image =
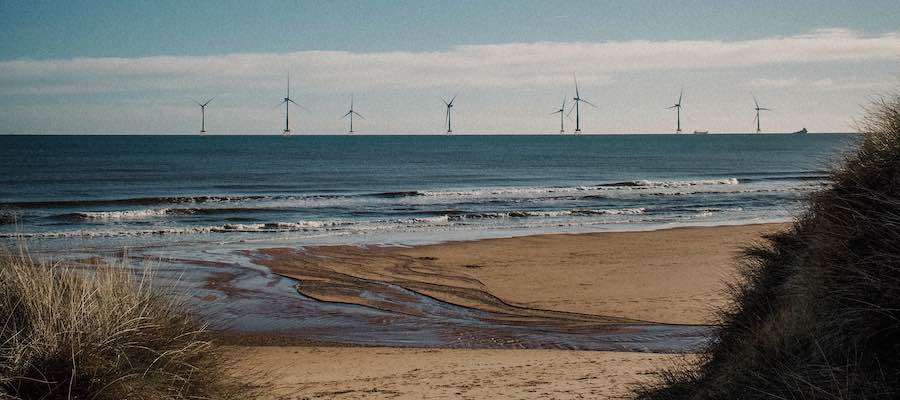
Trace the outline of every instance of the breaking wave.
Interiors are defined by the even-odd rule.
[[[694,180],[668,181],[659,181],[641,180],[620,182],[598,185],[598,187],[633,187],[646,188],[659,187],[664,188],[694,186],[717,185],[737,185],[741,183],[738,178],[726,178],[724,179]]]
[[[177,227],[104,229],[84,229],[61,231],[25,233],[0,232],[0,238],[50,238],[73,237],[105,237],[218,233],[264,233],[387,229],[392,229],[404,226],[418,226],[422,227],[437,226],[468,220],[511,218],[546,218],[611,215],[636,215],[648,212],[647,208],[626,208],[620,209],[529,210],[498,212],[481,212],[461,213],[397,219],[382,219],[363,221],[337,220],[317,220],[289,222],[243,223],[227,223],[222,225]],[[87,213],[78,213],[79,215],[88,214],[88,218],[127,219],[162,215],[173,210],[161,209],[157,210],[145,210]]]
[[[59,214],[51,216],[51,218],[61,220],[134,220],[147,219],[172,215],[213,215],[224,214],[272,212],[287,212],[291,211],[287,209],[271,208],[235,208],[171,208],[149,209],[106,211],[99,211],[79,212]]]
[[[25,209],[54,208],[90,207],[124,205],[129,206],[204,203],[255,200],[262,200],[274,198],[270,196],[252,195],[254,196],[184,196],[150,197],[115,199],[71,200],[49,201],[19,202],[12,202],[0,203],[0,208],[20,208]]]

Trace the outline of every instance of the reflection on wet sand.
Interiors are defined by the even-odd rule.
[[[214,328],[255,342],[276,341],[362,345],[463,348],[537,348],[669,352],[694,352],[707,342],[709,326],[660,324],[624,318],[537,309],[508,303],[487,291],[481,282],[462,271],[448,273],[427,257],[408,257],[391,253],[385,249],[332,246],[301,250],[285,248],[222,252],[200,251],[192,256],[182,251],[176,259],[147,254],[132,254],[132,258],[161,258],[157,271],[161,279],[177,279],[191,288],[197,309],[211,321]]]

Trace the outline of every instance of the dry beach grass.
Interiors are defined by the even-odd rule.
[[[663,386],[646,388],[640,395],[646,399],[893,399],[900,397],[900,293],[900,125],[900,94],[875,101],[860,124],[862,134],[857,150],[831,170],[832,186],[815,194],[809,199],[806,211],[796,219],[790,229],[768,236],[770,246],[748,248],[741,263],[742,279],[732,287],[733,305],[722,312],[724,324],[699,369],[671,370]]]
[[[241,399],[254,395],[253,385],[223,379],[230,363],[211,343],[203,326],[190,317],[186,309],[172,290],[154,287],[147,275],[138,280],[126,267],[99,264],[85,269],[69,264],[35,262],[23,251],[1,251],[0,256],[0,315],[4,316],[0,329],[0,398],[23,399]]]

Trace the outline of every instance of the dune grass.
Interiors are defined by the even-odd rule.
[[[788,231],[769,236],[766,243],[746,250],[740,263],[742,279],[730,287],[734,307],[722,311],[723,325],[698,367],[667,370],[659,386],[639,388],[637,395],[644,399],[900,399],[900,96],[894,95],[872,103],[859,125],[861,134],[857,149],[831,170],[832,186],[809,197],[803,212]]]
[[[25,253],[0,250],[0,360],[0,399],[244,399],[256,397],[253,385],[232,381],[227,373],[230,363],[209,340],[205,327],[189,317],[185,306],[172,290],[154,287],[148,277],[138,278],[125,267],[102,265],[88,268],[36,262]]]

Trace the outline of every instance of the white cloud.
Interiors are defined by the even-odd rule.
[[[746,86],[751,88],[768,89],[776,89],[787,88],[796,86],[802,82],[798,79],[793,78],[789,79],[777,79],[757,78],[747,82]]]
[[[96,99],[105,95],[132,96],[158,96],[155,100],[183,97],[189,98],[206,93],[228,93],[233,97],[255,102],[282,92],[284,74],[291,71],[296,92],[309,96],[354,92],[365,93],[369,99],[421,92],[432,96],[436,93],[508,91],[519,93],[541,91],[555,98],[571,86],[571,73],[576,70],[582,87],[593,89],[595,102],[600,93],[631,94],[639,80],[660,81],[665,74],[680,76],[721,76],[710,87],[747,87],[753,89],[794,89],[806,85],[831,89],[853,77],[846,77],[847,69],[834,69],[833,65],[870,65],[874,63],[894,63],[900,60],[900,33],[867,34],[845,29],[823,29],[800,35],[737,41],[656,41],[640,40],[599,42],[551,42],[467,45],[434,52],[381,52],[309,51],[286,53],[247,53],[210,56],[156,56],[136,58],[81,58],[61,60],[15,60],[0,62],[0,102],[9,113],[14,105],[21,111],[23,97],[47,95],[85,96]],[[794,66],[813,66],[822,77],[779,76],[780,71]],[[21,123],[24,117],[11,118],[0,115],[0,122],[13,119]],[[745,71],[738,80],[728,72]],[[765,74],[753,75],[760,69],[775,69]],[[503,108],[491,107],[494,112],[504,112]],[[479,104],[477,99],[470,99],[470,105]],[[482,120],[484,126],[494,126]]]
[[[749,67],[776,64],[804,64],[834,62],[859,62],[900,59],[900,33],[869,35],[844,29],[827,29],[796,36],[740,41],[614,41],[598,43],[577,42],[569,43],[541,42],[458,46],[441,52],[391,52],[357,53],[338,51],[308,51],[278,54],[264,53],[249,53],[214,56],[166,56],[135,58],[81,58],[66,60],[17,60],[0,62],[0,83],[5,94],[39,91],[73,93],[80,89],[87,93],[106,90],[115,91],[125,86],[135,89],[169,89],[231,84],[279,86],[281,82],[273,79],[291,70],[304,87],[316,89],[359,87],[380,88],[476,87],[481,88],[551,87],[567,81],[572,71],[577,70],[585,83],[608,81],[611,75],[644,71]]]

